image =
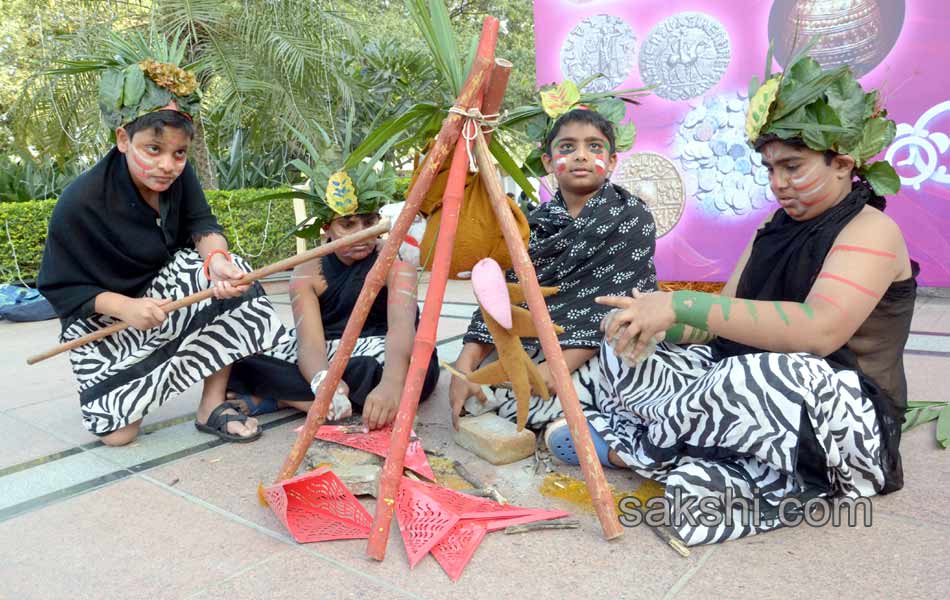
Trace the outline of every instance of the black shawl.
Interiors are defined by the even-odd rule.
[[[40,291],[50,302],[66,327],[76,319],[91,316],[94,312],[95,297],[106,290],[135,298],[142,293],[154,277],[170,260],[177,250],[194,246],[192,236],[199,233],[222,231],[207,203],[194,170],[187,164],[183,172],[159,198],[160,215],[145,203],[131,179],[124,154],[113,148],[104,158],[69,185],[63,192],[52,213],[43,258],[37,283]]]
[[[602,337],[598,324],[611,308],[595,304],[594,297],[605,295],[629,295],[632,287],[646,292],[656,290],[656,276],[654,264],[655,242],[655,222],[646,204],[621,187],[607,182],[595,196],[588,200],[576,219],[571,216],[560,193],[529,215],[530,236],[528,251],[541,286],[559,286],[560,292],[546,299],[553,322],[566,329],[559,339],[562,348],[599,348]],[[465,342],[493,343],[480,312],[476,311],[464,338]],[[522,338],[525,348],[531,350],[539,346],[538,338]],[[518,281],[514,271],[508,270],[508,281]]]

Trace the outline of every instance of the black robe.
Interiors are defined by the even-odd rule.
[[[124,155],[115,147],[92,168],[81,175],[64,190],[51,215],[45,249],[37,283],[39,290],[50,302],[61,319],[64,329],[77,319],[93,315],[96,295],[108,291],[136,298],[179,249],[195,247],[191,236],[202,233],[222,231],[205,198],[193,168],[189,164],[159,200],[160,215],[147,205],[132,181]]]

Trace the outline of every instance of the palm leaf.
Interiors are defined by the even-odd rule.
[[[534,189],[527,177],[497,138],[493,137],[489,144],[489,149],[494,157],[505,172],[515,180],[515,181],[530,199],[536,200]]]

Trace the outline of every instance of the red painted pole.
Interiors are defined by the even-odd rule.
[[[367,547],[367,555],[376,560],[384,560],[396,500],[411,432],[425,376],[435,343],[437,329],[449,273],[451,259],[468,170],[468,146],[464,138],[458,138],[442,204],[442,213],[430,280],[414,345],[409,369],[393,431],[390,448],[381,476],[374,519]],[[491,61],[497,37],[498,21],[488,16],[484,21],[477,56]],[[479,108],[481,94],[471,107]],[[470,126],[463,123],[463,133]],[[481,125],[475,124],[476,131]]]

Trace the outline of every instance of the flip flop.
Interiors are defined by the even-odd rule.
[[[276,412],[280,409],[277,399],[270,396],[263,396],[258,404],[253,402],[253,395],[246,393],[234,393],[236,397],[242,401],[250,409],[246,416],[256,416]]]
[[[237,443],[246,443],[257,440],[263,434],[260,425],[254,434],[245,437],[237,434],[233,434],[227,431],[227,424],[234,421],[245,423],[248,417],[238,411],[238,407],[229,402],[225,402],[213,409],[205,425],[195,420],[195,426],[199,431],[215,435],[224,440]],[[235,410],[239,414],[223,414],[226,409]]]
[[[565,464],[574,465],[579,465],[579,461],[574,443],[571,437],[566,419],[561,419],[550,424],[545,431],[545,442],[554,457]],[[606,442],[596,431],[588,421],[588,426],[598,458],[603,466],[611,468],[618,468],[609,461],[609,446]]]

